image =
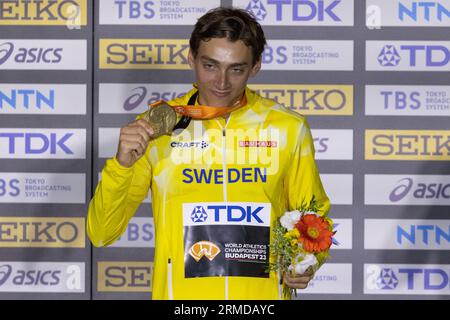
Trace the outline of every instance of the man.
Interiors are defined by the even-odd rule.
[[[312,277],[310,273],[294,276],[284,275],[283,279],[273,272],[267,272],[271,228],[284,212],[297,209],[314,197],[319,205],[319,215],[329,211],[329,201],[323,189],[315,163],[313,143],[309,128],[304,118],[271,100],[263,98],[246,87],[248,79],[256,75],[261,67],[261,57],[266,41],[261,27],[252,16],[242,10],[218,7],[198,19],[190,40],[189,63],[196,75],[196,85],[186,96],[167,102],[173,106],[196,105],[188,108],[197,108],[213,115],[205,118],[192,118],[185,129],[153,139],[155,128],[139,116],[137,120],[121,128],[118,151],[114,158],[107,160],[94,196],[90,204],[87,222],[88,235],[95,246],[111,245],[126,229],[128,222],[151,188],[156,238],[152,294],[154,299],[282,299],[281,282],[292,288],[305,288]]]

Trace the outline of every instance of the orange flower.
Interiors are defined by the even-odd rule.
[[[301,233],[297,241],[302,244],[304,249],[308,252],[320,252],[329,249],[332,243],[332,237],[334,233],[330,230],[328,222],[326,222],[324,218],[317,216],[313,214],[307,214],[302,216],[295,226],[295,228]]]

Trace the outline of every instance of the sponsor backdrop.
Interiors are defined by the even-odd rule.
[[[317,274],[308,288],[299,292],[298,299],[448,299],[450,295],[450,115],[450,2],[446,0],[424,1],[402,0],[151,0],[64,0],[52,1],[0,1],[0,284],[0,299],[150,299],[155,243],[150,197],[144,201],[121,238],[109,248],[93,248],[88,241],[84,227],[88,204],[107,158],[115,155],[120,128],[146,109],[147,104],[160,99],[168,100],[188,92],[194,79],[187,63],[188,39],[196,19],[212,7],[236,5],[252,12],[264,27],[268,41],[260,74],[252,80],[251,87],[264,96],[275,99],[297,112],[306,115],[312,129],[320,173],[332,203],[332,211],[339,244],[332,247],[331,258]]]

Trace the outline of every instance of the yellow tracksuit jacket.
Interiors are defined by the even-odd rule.
[[[146,154],[130,168],[122,167],[115,158],[107,160],[89,208],[87,222],[87,233],[94,246],[109,246],[126,230],[128,222],[151,189],[152,207],[155,226],[155,252],[152,285],[152,299],[281,299],[282,295],[277,274],[264,272],[269,258],[268,249],[270,238],[269,232],[283,212],[297,209],[303,204],[309,203],[313,195],[320,207],[319,214],[327,214],[330,206],[329,200],[323,188],[315,162],[313,140],[307,123],[304,117],[268,99],[264,98],[246,88],[247,104],[231,113],[227,121],[222,118],[207,120],[192,120],[187,128],[170,136],[163,136],[150,142]],[[185,105],[197,89],[192,89],[186,96],[169,101],[170,105]]]

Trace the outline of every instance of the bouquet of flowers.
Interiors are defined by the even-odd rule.
[[[286,273],[295,274],[302,274],[311,269],[313,273],[329,258],[329,249],[332,243],[338,244],[333,237],[336,232],[332,230],[333,226],[332,220],[325,215],[321,216],[317,214],[318,210],[314,197],[308,206],[303,206],[298,210],[287,212],[280,218],[275,227],[273,233],[273,240],[270,246],[270,254],[274,256],[274,262],[269,264],[269,271],[273,271],[278,272],[282,275]],[[284,295],[291,298],[292,293],[296,293],[295,289],[284,286],[283,291]]]

